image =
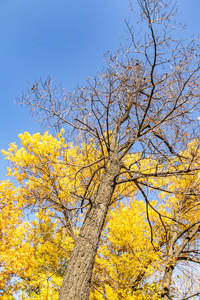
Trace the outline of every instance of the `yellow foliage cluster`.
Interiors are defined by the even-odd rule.
[[[11,144],[8,151],[1,150],[10,164],[8,171],[8,176],[12,176],[21,185],[17,188],[8,181],[1,181],[0,186],[0,214],[1,254],[0,258],[1,268],[0,282],[1,300],[11,300],[18,292],[23,300],[58,299],[58,293],[71,251],[83,217],[82,213],[72,213],[84,195],[85,189],[89,185],[87,199],[93,196],[104,171],[105,158],[101,155],[91,140],[89,144],[74,145],[66,143],[63,137],[64,129],[54,137],[47,132],[42,135],[38,133],[31,135],[26,132],[20,135],[22,147],[18,149],[15,143]],[[98,300],[105,299],[104,294],[110,299],[123,299],[160,300],[160,279],[165,267],[166,245],[165,233],[166,227],[170,238],[170,227],[178,212],[180,221],[185,224],[189,224],[200,219],[199,205],[194,205],[196,199],[194,195],[186,199],[183,195],[188,192],[199,188],[199,177],[198,173],[192,176],[188,174],[180,177],[173,175],[164,179],[159,178],[149,179],[147,184],[164,187],[177,192],[169,194],[159,190],[156,196],[159,200],[152,200],[151,205],[159,209],[160,214],[165,216],[165,229],[155,209],[148,207],[148,217],[151,222],[151,228],[146,217],[146,204],[136,196],[137,186],[132,183],[126,182],[117,186],[114,193],[101,240],[96,259],[92,281],[90,299]],[[126,169],[145,174],[154,173],[158,170],[156,161],[150,158],[141,159],[141,152],[126,155],[123,162]],[[186,157],[197,154],[197,141],[193,141],[182,155]],[[179,168],[175,159],[171,159],[168,170],[175,170]],[[74,232],[73,237],[65,224],[70,224]],[[125,171],[119,179],[126,179],[130,175]],[[146,184],[147,180],[145,176],[140,182]],[[151,229],[154,229],[153,244]],[[165,167],[159,164],[159,171]],[[32,212],[29,220],[26,214]],[[94,173],[93,182],[89,181]]]
[[[152,247],[150,228],[145,216],[145,203],[136,199],[131,200],[133,201],[120,203],[114,210],[110,211],[105,229],[98,252],[98,255],[96,259],[93,278],[93,282],[98,288],[98,290],[94,288],[90,299],[103,299],[104,288],[109,299],[159,299],[159,285],[154,282],[150,283],[147,281],[160,269],[162,262],[162,254],[161,247],[162,243],[161,234],[157,232],[157,235],[154,240],[154,246],[156,250]],[[150,212],[152,221],[160,225],[155,212]],[[137,281],[141,276],[142,283],[139,289],[138,288]],[[102,294],[102,298],[99,294],[99,290]],[[146,284],[143,283],[147,280]]]

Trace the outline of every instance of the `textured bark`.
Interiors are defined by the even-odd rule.
[[[174,263],[168,263],[170,264],[166,267],[165,272],[163,279],[163,288],[162,292],[161,297],[162,300],[167,300],[171,299],[170,294],[170,289],[172,276],[174,268]]]
[[[177,260],[174,249],[176,243],[178,238],[178,231],[179,229],[177,223],[173,224],[171,228],[171,232],[173,232],[173,234],[168,246],[169,246],[168,251],[168,260],[165,269],[164,275],[162,281],[162,288],[161,299],[163,300],[167,300],[171,299],[170,294],[170,290],[172,277],[173,271],[176,265]],[[180,207],[179,210],[177,213],[177,221],[179,220],[180,216],[180,211],[181,213]]]
[[[78,238],[68,264],[67,270],[64,278],[59,297],[59,300],[84,300],[89,299],[90,281],[91,281],[93,266],[95,258],[97,251],[99,240],[101,233],[108,209],[109,203],[114,191],[115,183],[115,178],[119,173],[120,169],[119,164],[115,163],[111,163],[102,181],[99,186],[94,200],[91,207],[86,216]]]

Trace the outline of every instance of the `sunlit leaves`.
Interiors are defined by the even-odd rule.
[[[94,195],[108,164],[106,148],[104,144],[104,158],[96,148],[93,139],[88,143],[77,145],[66,143],[64,137],[65,132],[62,130],[54,137],[47,132],[42,135],[38,133],[31,135],[27,133],[20,135],[21,144],[19,148],[13,143],[7,151],[2,151],[9,163],[7,176],[13,176],[18,182],[19,187],[15,188],[9,181],[1,181],[0,186],[1,211],[0,220],[1,244],[1,269],[0,282],[2,291],[1,298],[7,300],[18,292],[23,300],[57,299],[66,266],[86,210],[90,204],[90,200]],[[159,300],[165,268],[169,265],[168,252],[175,228],[180,237],[174,247],[175,252],[187,236],[181,233],[191,224],[199,222],[200,215],[198,195],[199,191],[199,160],[198,139],[190,142],[187,149],[181,152],[182,165],[176,156],[168,158],[168,163],[157,162],[151,155],[144,158],[140,152],[126,154],[123,159],[122,172],[116,180],[117,185],[114,192],[100,243],[93,273],[90,299],[105,299],[104,294],[109,299],[124,299]],[[195,236],[186,247],[189,251],[198,249],[198,237]],[[142,187],[146,194],[151,193],[150,203],[146,202],[138,187]],[[128,179],[135,174],[139,174],[140,178],[136,184]],[[190,174],[187,170],[191,165],[198,170]],[[165,171],[166,176],[154,176]],[[188,258],[186,251],[181,257]],[[153,188],[155,192],[151,194]],[[177,173],[181,170],[182,174]]]

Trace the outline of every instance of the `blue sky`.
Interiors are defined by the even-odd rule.
[[[34,122],[27,109],[14,103],[15,98],[27,89],[27,81],[32,82],[41,77],[45,78],[49,75],[59,83],[67,90],[73,91],[77,84],[85,84],[85,78],[93,75],[104,66],[103,53],[109,50],[113,51],[119,47],[123,35],[126,28],[123,22],[124,18],[130,15],[128,0],[8,0],[0,0],[0,101],[1,105],[0,116],[0,149],[7,149],[10,142],[19,142],[18,138],[18,134],[26,131],[33,133],[40,130],[40,126]],[[200,35],[200,20],[199,16],[200,6],[200,0],[180,0],[180,8],[179,19],[186,22],[188,28],[182,36],[189,37],[193,34],[196,36]],[[7,164],[0,154],[0,180],[5,178]]]

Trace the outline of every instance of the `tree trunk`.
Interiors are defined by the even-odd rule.
[[[162,290],[161,299],[163,300],[167,300],[171,299],[169,292],[170,293],[171,280],[174,268],[174,263],[172,262],[173,263],[168,263],[170,264],[166,267],[164,275],[162,282],[162,286],[163,286]]]
[[[59,300],[89,300],[90,283],[92,275],[93,267],[94,262],[97,251],[99,241],[102,230],[107,213],[109,204],[114,191],[115,185],[115,177],[119,174],[120,170],[119,163],[115,161],[115,163],[111,162],[106,173],[97,190],[95,198],[92,202],[91,208],[89,210],[86,216],[79,235],[77,239],[72,253],[68,263],[67,269],[62,285],[59,297]]]
[[[197,233],[200,229],[200,224],[199,226],[198,222],[191,225],[190,225],[188,229],[183,229],[182,233],[178,233],[178,230],[175,230],[177,226],[176,224],[174,227],[174,231],[173,237],[171,241],[171,244],[169,248],[169,257],[162,282],[162,288],[161,299],[163,300],[167,300],[172,299],[170,296],[170,289],[172,278],[173,271],[180,256],[182,252],[186,246],[190,241]],[[178,240],[178,235],[179,235],[180,238],[184,233],[187,233],[187,237],[186,235],[182,242],[179,241],[179,247],[176,247],[176,251],[174,253],[175,244]]]

